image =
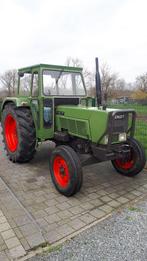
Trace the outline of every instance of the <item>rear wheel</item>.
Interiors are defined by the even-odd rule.
[[[57,190],[62,194],[69,197],[77,193],[80,189],[82,185],[83,178],[82,173],[82,169],[80,161],[76,153],[71,147],[62,145],[64,146],[59,146],[54,149],[49,160],[49,166],[52,180]]]
[[[112,160],[112,164],[113,166],[117,171],[119,173],[125,176],[132,177],[140,173],[143,168],[144,168],[146,161],[145,152],[142,146],[138,141],[133,138],[128,138],[127,144],[128,144],[130,148],[130,152],[127,158],[128,159],[118,159]]]
[[[33,157],[35,152],[36,138],[35,132],[35,128],[30,110],[27,108],[16,108],[15,105],[10,103],[11,104],[6,105],[3,111],[2,116],[2,131],[4,139],[5,148],[7,152],[9,159],[14,162],[19,162],[21,163],[30,161]]]

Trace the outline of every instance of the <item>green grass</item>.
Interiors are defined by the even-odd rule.
[[[110,105],[109,106],[109,107],[123,109],[134,109],[137,113],[141,114],[145,114],[147,117],[147,105],[133,104],[114,104],[114,105],[112,104]]]
[[[128,208],[130,210],[128,211],[141,212],[141,209],[140,209],[136,207],[132,206]]]

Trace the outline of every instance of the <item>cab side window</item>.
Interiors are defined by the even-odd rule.
[[[31,73],[27,73],[23,74],[20,78],[19,93],[19,95],[24,96],[30,96],[31,86],[31,77],[32,77]]]
[[[38,72],[34,72],[33,75],[32,90],[32,96],[36,96],[35,97],[39,95],[39,84],[38,86],[39,82],[39,79]]]

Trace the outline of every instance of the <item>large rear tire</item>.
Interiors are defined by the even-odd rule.
[[[2,132],[6,151],[9,158],[12,162],[17,162],[22,163],[29,162],[33,157],[35,152],[36,140],[35,128],[31,113],[31,111],[27,108],[19,107],[21,108],[16,108],[14,104],[10,103],[11,104],[6,105],[3,111],[2,116]]]
[[[49,160],[49,166],[52,180],[57,190],[62,194],[68,197],[69,197],[77,193],[80,189],[83,181],[82,168],[80,161],[76,153],[71,147],[62,145],[63,146],[59,146],[54,149]]]
[[[128,158],[129,159],[124,160],[122,159],[118,159],[112,160],[112,164],[114,168],[115,168],[117,172],[125,176],[132,177],[138,174],[142,171],[144,167],[146,162],[146,158],[144,149],[142,146],[136,139],[132,138],[128,138],[127,144],[129,145],[130,149],[130,154]]]

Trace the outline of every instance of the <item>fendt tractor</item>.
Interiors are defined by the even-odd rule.
[[[32,160],[39,142],[49,140],[55,142],[56,146],[51,153],[49,159],[49,167],[52,180],[57,190],[64,195],[70,197],[79,191],[82,185],[82,166],[88,164],[105,161],[111,161],[113,166],[117,172],[125,176],[132,177],[140,173],[146,162],[144,150],[141,145],[134,137],[136,113],[131,109],[124,110],[107,108],[102,101],[102,97],[100,77],[98,65],[98,58],[96,58],[96,97],[94,98],[87,96],[84,80],[82,73],[82,68],[41,64],[23,68],[18,70],[18,87],[16,97],[8,97],[4,99],[1,105],[1,116],[2,132],[6,151],[9,159],[15,163],[24,163]],[[80,154],[87,154],[84,162],[80,160]]]

